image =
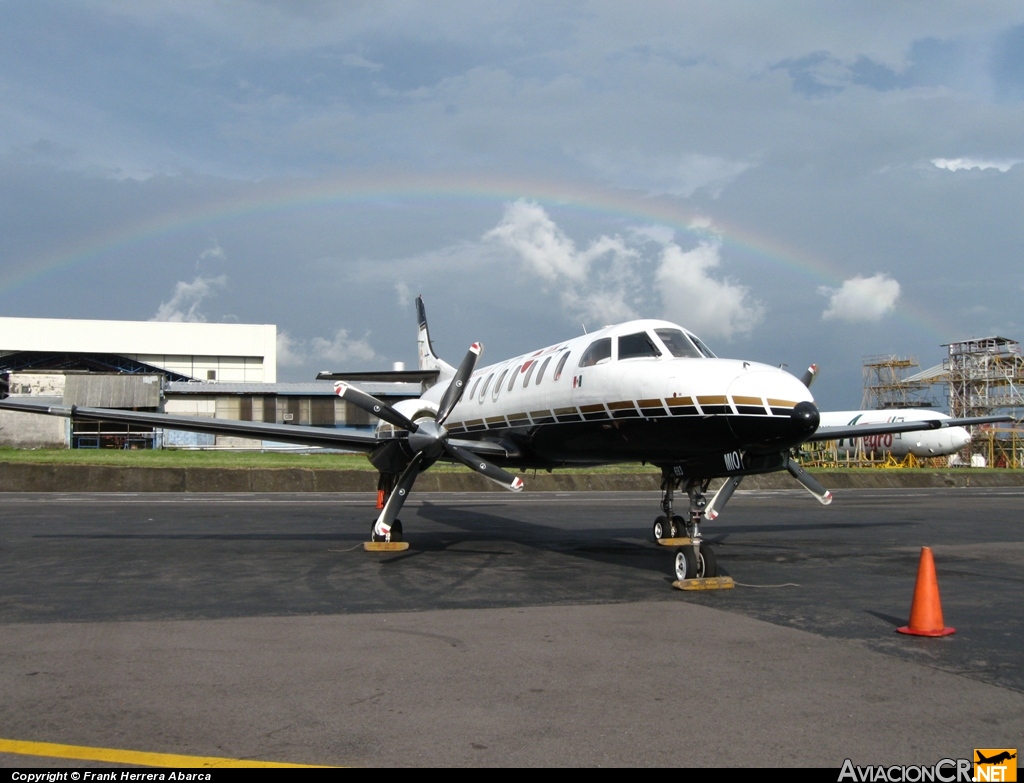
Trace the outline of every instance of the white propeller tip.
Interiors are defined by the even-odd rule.
[[[522,490],[525,486],[523,481],[519,477],[515,477],[510,485],[510,490],[514,492],[518,492]]]

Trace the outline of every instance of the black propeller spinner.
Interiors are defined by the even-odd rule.
[[[472,442],[459,441],[460,446],[452,442],[444,423],[461,399],[482,351],[480,343],[473,343],[439,402],[437,415],[434,420],[414,422],[384,402],[342,381],[335,383],[336,393],[354,405],[397,427],[409,432],[408,443],[414,455],[399,477],[374,526],[374,536],[384,540],[389,539],[391,528],[419,473],[428,468],[439,458],[446,455],[512,491],[519,491],[524,487],[521,479],[496,466],[474,453]]]

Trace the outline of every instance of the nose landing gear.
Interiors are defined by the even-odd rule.
[[[708,589],[734,586],[730,577],[719,577],[717,559],[711,546],[702,542],[700,526],[705,519],[707,500],[705,494],[710,480],[684,479],[675,466],[662,466],[662,515],[655,520],[653,530],[654,538],[660,545],[676,548],[673,571],[677,581],[675,585],[683,589]],[[681,487],[689,499],[689,518],[673,514],[674,494]]]

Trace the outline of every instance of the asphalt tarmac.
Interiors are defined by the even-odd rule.
[[[944,490],[845,490],[825,509],[802,491],[738,492],[720,519],[704,527],[722,568],[741,585],[732,590],[687,594],[671,588],[671,553],[647,540],[658,502],[657,493],[417,494],[402,511],[409,551],[395,555],[362,552],[373,514],[370,495],[195,495],[3,494],[0,509],[0,739],[326,765],[513,765],[840,766],[847,757],[857,764],[924,764],[971,755],[972,749],[1024,746],[1023,489]],[[958,633],[938,640],[895,634],[908,618],[921,546],[934,549],[946,623]],[[81,766],[81,761],[0,753],[5,766]]]

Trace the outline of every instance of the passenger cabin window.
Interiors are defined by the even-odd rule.
[[[571,352],[566,352],[559,361],[556,367],[553,377],[553,381],[558,381],[560,378],[564,367]]]
[[[657,335],[675,358],[701,358],[702,354],[681,330],[675,329],[664,328],[655,330]]]
[[[649,358],[661,356],[661,352],[646,331],[633,334],[618,337],[618,360],[634,358]]]
[[[486,395],[487,389],[490,383],[494,376],[492,372],[487,378],[480,392],[479,399],[482,403]]]
[[[483,377],[478,377],[475,382],[469,395],[469,399],[472,399],[475,395],[481,381]]]
[[[548,356],[544,361],[537,375],[536,384],[539,386],[543,378],[545,372],[550,362],[552,357]]]
[[[515,384],[516,378],[521,367],[513,371],[508,383],[507,390],[510,392]]]
[[[528,368],[524,378],[523,384],[523,388],[527,388],[530,382],[533,373],[537,366],[537,362],[531,362]]]
[[[589,367],[610,360],[611,356],[612,345],[611,338],[602,338],[591,344],[583,354],[579,363],[579,367]]]
[[[499,396],[502,383],[508,371],[507,367],[499,376],[495,384],[494,388],[492,392],[492,399],[496,402]]]

